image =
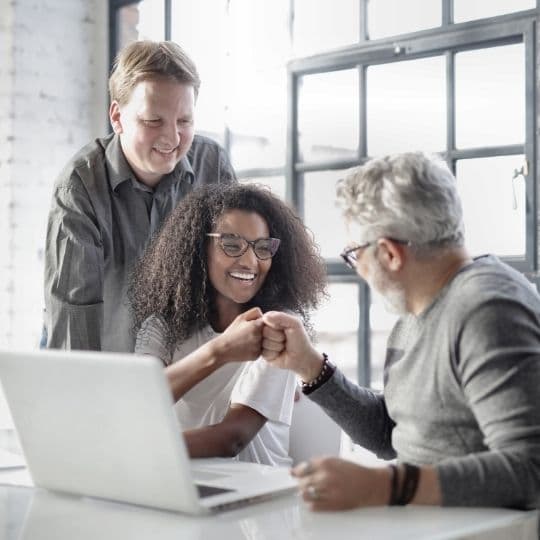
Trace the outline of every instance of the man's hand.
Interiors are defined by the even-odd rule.
[[[275,311],[264,314],[262,318],[264,322],[262,348],[262,356],[271,364],[284,369],[289,369],[296,373],[305,381],[310,381],[317,377],[321,370],[323,362],[322,354],[317,352],[311,344],[300,319],[292,315]]]
[[[311,509],[317,511],[328,511],[343,510],[366,506],[380,506],[388,504],[390,493],[391,473],[389,468],[369,468],[338,458],[329,457],[315,459],[300,464],[290,471],[299,481],[299,489],[305,501],[309,504]]]

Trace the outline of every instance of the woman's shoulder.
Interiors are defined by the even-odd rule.
[[[164,317],[160,314],[154,313],[144,320],[138,332],[138,335],[154,334],[158,333],[164,336],[168,334],[169,330],[169,326]]]
[[[148,354],[159,357],[165,364],[169,364],[171,360],[171,352],[168,343],[169,328],[165,319],[160,314],[152,314],[142,323],[136,337],[135,349],[135,353],[140,354]]]

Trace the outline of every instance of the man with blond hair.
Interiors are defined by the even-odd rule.
[[[132,352],[134,345],[131,319],[125,293],[132,267],[153,233],[159,229],[164,219],[185,195],[200,184],[235,181],[235,174],[223,149],[212,140],[194,134],[195,105],[200,83],[196,67],[181,47],[172,42],[139,41],[129,44],[119,53],[109,80],[110,103],[109,116],[113,133],[86,146],[69,161],[56,182],[48,221],[45,263],[45,332],[49,348],[119,351]]]

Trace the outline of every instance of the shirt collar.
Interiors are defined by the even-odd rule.
[[[123,153],[118,134],[111,134],[108,138],[110,142],[107,146],[105,152],[110,186],[115,192],[120,184],[130,179],[137,180]],[[187,156],[184,156],[177,165],[173,171],[165,176],[156,187],[156,189],[163,184],[164,187],[180,182],[185,176],[192,185],[194,180],[194,173],[190,162]]]

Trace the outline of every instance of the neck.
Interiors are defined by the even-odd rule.
[[[408,310],[415,315],[419,315],[430,305],[447,283],[449,283],[462,268],[473,262],[472,259],[464,247],[447,249],[431,258],[423,260],[416,259],[409,271],[409,286],[406,285]]]
[[[218,296],[215,303],[215,312],[211,316],[210,323],[215,332],[223,333],[233,321],[243,310],[241,304],[237,304],[231,301],[226,300]]]

